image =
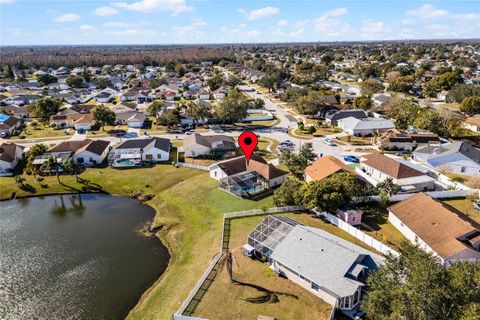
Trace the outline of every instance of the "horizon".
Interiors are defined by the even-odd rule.
[[[0,46],[54,46],[63,45],[74,46],[115,45],[203,45],[268,44],[358,42],[470,40],[480,39],[480,7],[473,1],[369,1],[365,2],[355,1],[254,1],[142,0],[107,1],[97,0],[74,2],[63,0],[36,1],[28,0],[0,0]]]

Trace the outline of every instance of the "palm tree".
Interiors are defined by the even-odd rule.
[[[76,180],[78,183],[78,170],[79,168],[77,164],[73,159],[73,157],[69,156],[63,163],[63,169],[71,175],[75,174]]]
[[[60,182],[58,167],[58,163],[55,157],[51,156],[41,165],[40,169],[43,171],[47,171],[50,173],[54,170],[57,177],[58,182]]]

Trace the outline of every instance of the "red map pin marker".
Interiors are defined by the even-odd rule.
[[[239,137],[238,141],[239,145],[244,153],[248,164],[249,161],[252,154],[258,143],[258,139],[256,135],[252,132],[248,131],[247,132],[243,132]]]

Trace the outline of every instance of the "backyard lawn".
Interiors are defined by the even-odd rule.
[[[372,145],[372,138],[370,137],[365,137],[347,136],[343,136],[338,139],[342,141],[353,145]]]
[[[235,319],[255,319],[260,315],[270,316],[279,319],[291,320],[298,319],[327,319],[331,309],[329,305],[296,284],[286,279],[278,277],[266,264],[246,257],[243,253],[242,247],[245,243],[249,233],[264,217],[259,216],[234,219],[231,224],[230,245],[233,261],[233,278],[240,282],[261,287],[278,295],[278,302],[252,303],[245,299],[256,298],[264,295],[266,293],[246,285],[231,283],[227,269],[224,265],[195,311],[195,316],[210,319],[226,320]],[[297,217],[300,215],[287,214],[287,216]],[[219,305],[219,297],[221,297],[221,309]]]
[[[61,184],[53,175],[38,183],[32,176],[25,176],[27,184],[33,187],[33,192],[19,189],[14,178],[0,177],[0,199],[9,199],[13,191],[19,196],[26,196],[99,190],[118,195],[127,195],[134,191],[142,190],[146,193],[154,195],[153,199],[147,202],[156,210],[154,225],[162,230],[157,234],[169,249],[171,254],[169,267],[162,277],[144,294],[136,307],[130,313],[126,319],[171,319],[171,315],[180,305],[198,280],[219,247],[223,214],[224,212],[274,206],[271,197],[255,202],[234,197],[218,189],[218,182],[208,177],[208,173],[186,168],[176,168],[171,165],[165,164],[146,168],[119,170],[108,168],[88,169],[80,175],[81,182],[76,182],[74,176],[60,176]]]
[[[466,215],[467,220],[472,220],[479,225],[476,226],[480,229],[480,212],[475,209],[474,209],[472,200],[467,199],[449,199],[451,200],[446,200],[442,202],[456,209],[462,213],[464,214],[464,219]]]

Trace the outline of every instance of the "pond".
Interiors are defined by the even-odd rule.
[[[147,223],[154,218],[154,210],[133,199],[97,194],[50,196],[0,202],[0,320],[41,319],[55,320],[60,319],[123,319],[135,305],[143,293],[156,281],[166,268],[169,260],[168,251],[158,238],[142,233]]]

